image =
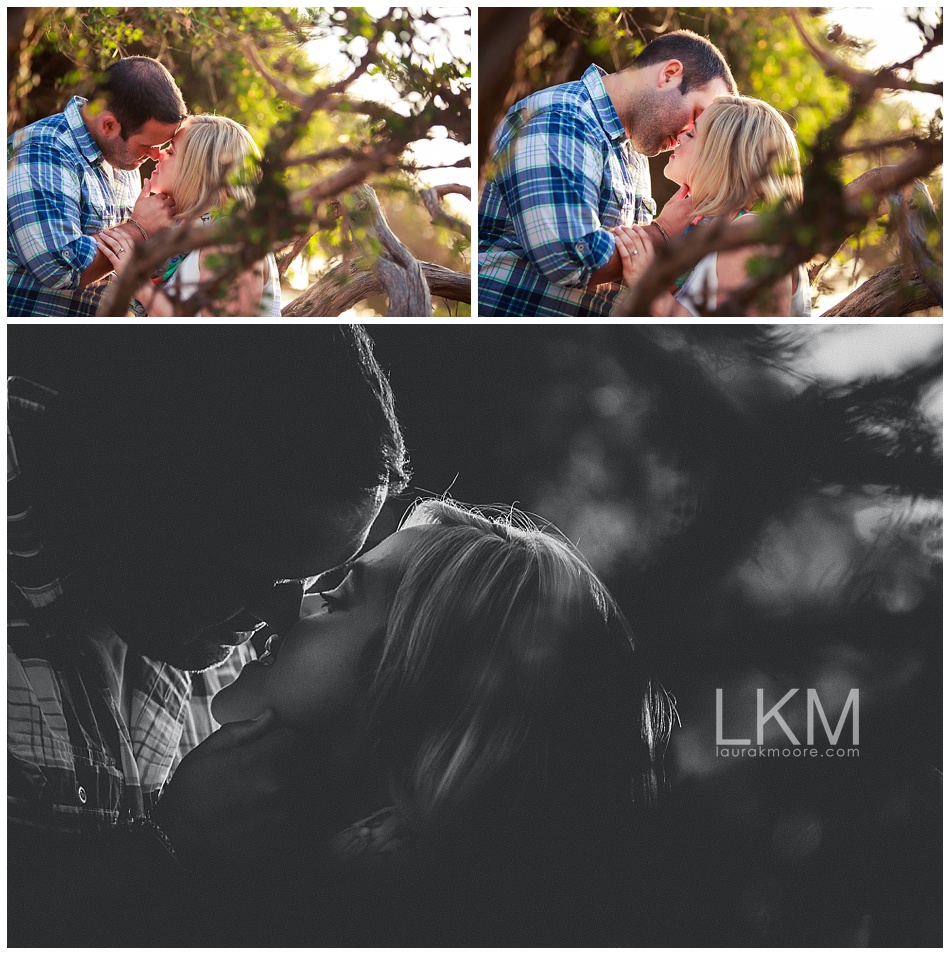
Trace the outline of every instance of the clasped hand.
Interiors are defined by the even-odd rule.
[[[612,230],[615,235],[623,272],[623,284],[630,288],[639,281],[655,260],[654,244],[645,227],[633,226],[617,226]]]
[[[270,709],[256,719],[226,724],[185,757],[170,780],[152,814],[152,818],[167,834],[178,854],[191,863],[219,863],[224,859],[237,857],[255,846],[266,846],[287,822],[292,804],[292,784],[299,776],[303,758],[300,741],[289,729],[277,725],[274,713]]]
[[[175,202],[171,197],[160,193],[150,195],[150,179],[146,179],[143,188],[133,208],[132,218],[140,229],[144,231],[149,237],[172,224],[176,210]],[[112,265],[118,275],[129,263],[134,242],[145,238],[134,225],[126,225],[103,230],[94,236],[98,248]]]

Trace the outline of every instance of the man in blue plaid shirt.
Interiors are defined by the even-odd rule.
[[[93,235],[104,229],[118,227],[131,246],[172,223],[174,200],[162,195],[150,196],[147,181],[144,190],[137,170],[147,159],[158,159],[161,146],[171,140],[188,111],[170,72],[159,61],[145,57],[128,57],[110,66],[92,101],[74,96],[62,112],[35,122],[9,137],[7,195],[8,253],[7,303],[9,316],[94,316],[113,267],[97,246]]]
[[[482,317],[603,316],[610,314],[622,272],[612,227],[653,223],[654,242],[684,231],[693,208],[683,189],[664,208],[657,220],[647,157],[675,147],[677,134],[688,128],[717,95],[736,92],[734,77],[718,48],[690,31],[676,31],[653,40],[625,70],[609,75],[593,64],[578,81],[546,89],[517,103],[508,112],[493,140],[491,165],[479,208],[479,313]]]

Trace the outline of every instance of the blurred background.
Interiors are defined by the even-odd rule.
[[[939,945],[941,937],[942,601],[942,327],[938,325],[458,325],[368,325],[390,377],[414,466],[414,485],[404,499],[386,505],[372,538],[389,534],[414,496],[447,492],[464,503],[512,503],[557,525],[587,555],[621,603],[659,680],[675,698],[680,718],[666,761],[668,787],[660,814],[645,825],[643,883],[635,888],[644,944],[723,946]],[[860,692],[860,755],[825,758],[726,758],[716,755],[716,688],[723,689],[724,736],[754,738],[756,689],[764,689],[767,708],[796,686],[800,690],[781,712],[798,739],[805,743],[805,688],[815,688],[833,730],[850,689]],[[852,745],[849,720],[838,745]]]

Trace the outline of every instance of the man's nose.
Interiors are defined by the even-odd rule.
[[[146,151],[146,155],[151,159],[156,161],[161,157],[162,153],[161,149],[157,145],[152,147],[147,147]]]
[[[303,583],[295,581],[268,586],[249,597],[246,603],[247,612],[264,621],[275,631],[282,634],[299,619],[304,589]]]

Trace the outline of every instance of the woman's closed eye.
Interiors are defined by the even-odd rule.
[[[319,592],[319,595],[323,602],[323,607],[328,613],[332,613],[342,608],[343,601],[335,590],[334,592]]]
[[[331,589],[318,591],[319,596],[323,602],[323,606],[329,614],[345,608],[350,600],[350,583],[352,576],[351,565],[346,567],[346,573],[336,586]]]

